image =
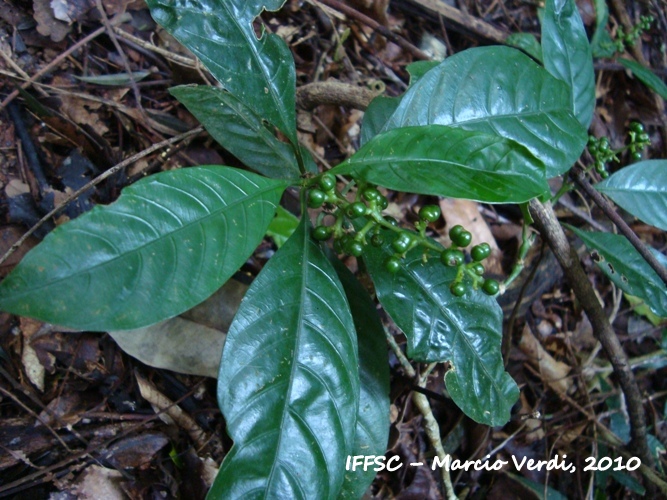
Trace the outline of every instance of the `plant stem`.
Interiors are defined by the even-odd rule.
[[[627,405],[631,431],[630,446],[643,462],[653,468],[654,461],[648,446],[644,409],[641,395],[626,355],[601,306],[575,251],[571,248],[552,208],[551,203],[543,204],[535,199],[529,202],[529,208],[541,235],[551,248],[560,264],[575,294],[593,327],[594,334],[600,342],[616,373]]]
[[[630,242],[651,267],[654,269],[663,282],[667,285],[667,271],[634,232],[620,216],[609,202],[588,182],[583,171],[579,167],[574,167],[570,174],[574,180],[591,198],[602,210],[609,219],[617,226],[619,230]]]

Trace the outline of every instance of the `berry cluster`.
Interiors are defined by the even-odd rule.
[[[618,26],[616,36],[614,42],[614,47],[617,52],[623,52],[626,47],[634,46],[635,43],[643,33],[649,30],[655,19],[650,15],[645,16],[641,16],[638,24],[632,27],[632,29],[626,34],[622,26]]]
[[[385,244],[389,229],[395,235],[389,246],[394,253],[385,262],[385,267],[389,273],[397,273],[401,267],[401,261],[409,251],[418,246],[423,248],[425,260],[429,249],[439,253],[441,262],[448,267],[457,267],[457,274],[449,289],[454,296],[462,296],[468,290],[464,280],[466,276],[471,278],[474,290],[480,288],[487,294],[494,295],[500,290],[497,280],[482,278],[485,270],[481,262],[491,254],[491,248],[486,242],[471,247],[468,264],[463,250],[471,244],[472,234],[461,226],[455,226],[449,231],[452,247],[444,249],[426,236],[426,230],[430,223],[436,222],[441,216],[440,206],[434,205],[424,205],[419,212],[419,221],[415,223],[416,232],[400,228],[397,221],[391,217],[382,215],[382,211],[389,205],[387,199],[374,186],[364,186],[358,190],[355,201],[350,201],[336,189],[336,179],[331,175],[326,173],[312,180],[307,197],[307,203],[310,208],[324,208],[312,233],[313,238],[318,241],[325,241],[334,238],[334,251],[358,257],[362,254],[367,243],[379,248]],[[361,229],[356,230],[352,221],[363,217],[367,221]],[[333,219],[333,223],[324,224],[326,218]]]
[[[650,139],[642,124],[638,122],[632,122],[630,125],[630,130],[628,134],[631,142],[625,147],[615,150],[611,148],[607,137],[597,138],[591,135],[588,140],[588,150],[594,159],[594,165],[596,170],[602,178],[607,178],[609,175],[606,168],[606,164],[611,161],[619,162],[618,154],[629,149],[632,161],[640,161],[642,158],[642,150],[650,144]]]

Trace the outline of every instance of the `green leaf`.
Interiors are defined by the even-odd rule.
[[[179,314],[201,302],[218,289],[245,261],[262,239],[287,184],[228,167],[202,166],[160,173],[146,178],[125,189],[119,199],[109,206],[100,206],[51,232],[42,243],[32,250],[0,285],[0,310],[82,330],[99,331],[139,328]]]
[[[278,248],[282,247],[299,225],[299,219],[291,213],[278,205],[275,217],[274,218],[267,229],[267,236],[273,239]]]
[[[594,57],[611,57],[616,52],[613,41],[609,33],[606,28],[609,17],[609,12],[606,0],[594,0],[596,17],[596,26],[595,31],[591,39],[591,49]]]
[[[297,146],[295,111],[295,68],[291,52],[283,40],[275,34],[266,34],[263,28],[259,40],[254,32],[253,21],[264,10],[277,11],[285,0],[147,0],[153,18],[202,61],[204,65],[225,89],[229,91],[250,109],[276,127]]]
[[[206,86],[178,86],[170,89],[170,93],[186,106],[191,113],[203,124],[214,139],[250,168],[269,177],[292,179],[300,176],[294,149],[289,145],[278,140],[272,131],[267,128],[261,117],[233,95],[223,89]]]
[[[634,75],[648,87],[664,99],[667,100],[667,85],[656,75],[648,68],[634,61],[624,58],[620,58],[618,61],[626,68],[630,70]]]
[[[505,43],[509,46],[521,49],[538,62],[542,62],[542,47],[534,35],[530,33],[513,33],[506,38]]]
[[[364,260],[375,285],[377,295],[384,309],[405,334],[408,340],[408,356],[418,361],[449,361],[453,367],[445,374],[445,384],[454,402],[471,418],[480,423],[492,426],[502,425],[509,420],[511,408],[519,397],[518,386],[504,369],[501,353],[502,323],[502,310],[494,298],[470,289],[461,297],[452,296],[448,286],[455,278],[456,270],[442,265],[437,256],[431,254],[427,262],[422,261],[422,250],[416,249],[408,253],[396,275],[385,271],[384,260],[393,253],[388,242],[383,248],[366,247]],[[390,234],[385,234],[387,242],[391,240]]]
[[[641,256],[632,245],[624,236],[608,233],[583,231],[571,226],[565,225],[571,230],[585,243],[587,247],[598,252],[593,259],[605,275],[621,289],[625,292],[643,299],[655,314],[662,317],[667,316],[667,289],[658,275]],[[663,266],[667,265],[667,257],[651,248],[652,252]]]
[[[450,57],[420,78],[402,97],[401,102],[382,131],[409,126],[438,124],[454,126],[495,135],[516,141],[527,148],[546,165],[547,178],[559,175],[568,170],[582,152],[587,140],[587,132],[572,114],[568,87],[518,50],[507,47],[483,47],[466,50]]]
[[[400,102],[399,98],[388,97],[384,96],[378,96],[373,99],[364,114],[360,137],[360,144],[363,146],[380,132]]]
[[[359,410],[357,421],[354,447],[350,455],[384,455],[387,448],[390,424],[389,377],[389,364],[384,329],[375,306],[368,293],[354,276],[334,255],[331,260],[345,291],[358,336],[359,354],[360,398]],[[337,498],[341,499],[356,499],[361,498],[374,479],[376,472],[371,467],[365,471],[361,469],[346,472],[342,489]]]
[[[334,270],[320,248],[309,236],[309,223],[305,217],[295,233],[266,265],[249,289],[230,328],[223,353],[218,383],[218,401],[235,445],[225,458],[208,498],[334,498],[343,484],[346,457],[353,448],[359,397],[359,378],[356,334],[346,298]]]
[[[543,165],[525,148],[516,142],[493,135],[440,125],[409,127],[390,130],[375,137],[349,159],[332,170],[332,174],[344,174],[395,190],[430,195],[469,199],[493,203],[518,203],[527,201],[548,191]]]
[[[422,76],[435,67],[436,67],[441,63],[438,61],[417,61],[407,65],[406,68],[410,76],[410,85],[412,85],[418,81]]]
[[[601,192],[611,198],[614,202],[639,219],[663,230],[667,230],[667,160],[646,160],[624,168],[594,186]]]
[[[591,49],[583,23],[574,0],[546,0],[545,10],[542,21],[542,49],[544,66],[551,74],[565,82],[570,90],[571,108],[574,114],[585,129],[589,127],[595,107],[595,79]]]

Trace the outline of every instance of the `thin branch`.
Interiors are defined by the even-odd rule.
[[[187,132],[155,144],[148,148],[126,159],[104,172],[82,187],[69,195],[57,206],[44,216],[32,227],[15,243],[6,252],[0,259],[0,265],[18,248],[24,243],[26,239],[30,236],[47,221],[55,215],[70,202],[75,199],[83,193],[122,169],[157,150],[198,134],[205,129],[200,126]]]
[[[588,181],[585,177],[584,171],[578,167],[574,167],[571,172],[571,177],[602,210],[608,218],[612,221],[646,261],[656,272],[667,286],[667,269],[659,263],[657,259],[635,233],[620,216],[613,207]]]
[[[320,3],[332,8],[368,26],[389,40],[395,43],[419,60],[431,60],[430,56],[409,42],[404,38],[396,34],[380,24],[376,21],[345,4],[337,0],[313,0],[314,4]]]
[[[593,327],[594,334],[601,344],[613,367],[626,400],[630,424],[631,439],[630,446],[643,462],[653,468],[655,462],[648,446],[645,416],[641,394],[625,353],[603,310],[574,249],[572,249],[550,204],[542,204],[535,199],[529,202],[530,212],[543,239],[546,240],[559,262],[575,294]]]

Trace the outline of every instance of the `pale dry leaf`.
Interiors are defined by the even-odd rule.
[[[572,379],[568,377],[571,367],[564,363],[555,359],[544,349],[539,341],[532,333],[526,324],[523,329],[521,338],[519,343],[519,347],[524,354],[528,357],[530,361],[539,371],[544,381],[555,391],[560,394],[567,394],[572,386]]]
[[[196,421],[168,398],[161,393],[157,388],[135,370],[135,374],[138,386],[142,397],[151,404],[157,413],[166,414],[172,419],[174,423],[186,431],[190,437],[200,449],[206,446],[208,440],[206,435]]]
[[[124,493],[121,484],[123,477],[119,471],[102,467],[97,465],[90,465],[82,474],[79,480],[72,490],[79,500],[97,500],[101,499],[108,500],[124,500],[127,498]]]
[[[74,96],[63,94],[61,96],[61,110],[68,115],[71,120],[80,125],[89,125],[98,135],[102,136],[109,131],[108,127],[101,121],[99,116],[96,111],[100,108],[102,104],[98,102],[84,100]]]

